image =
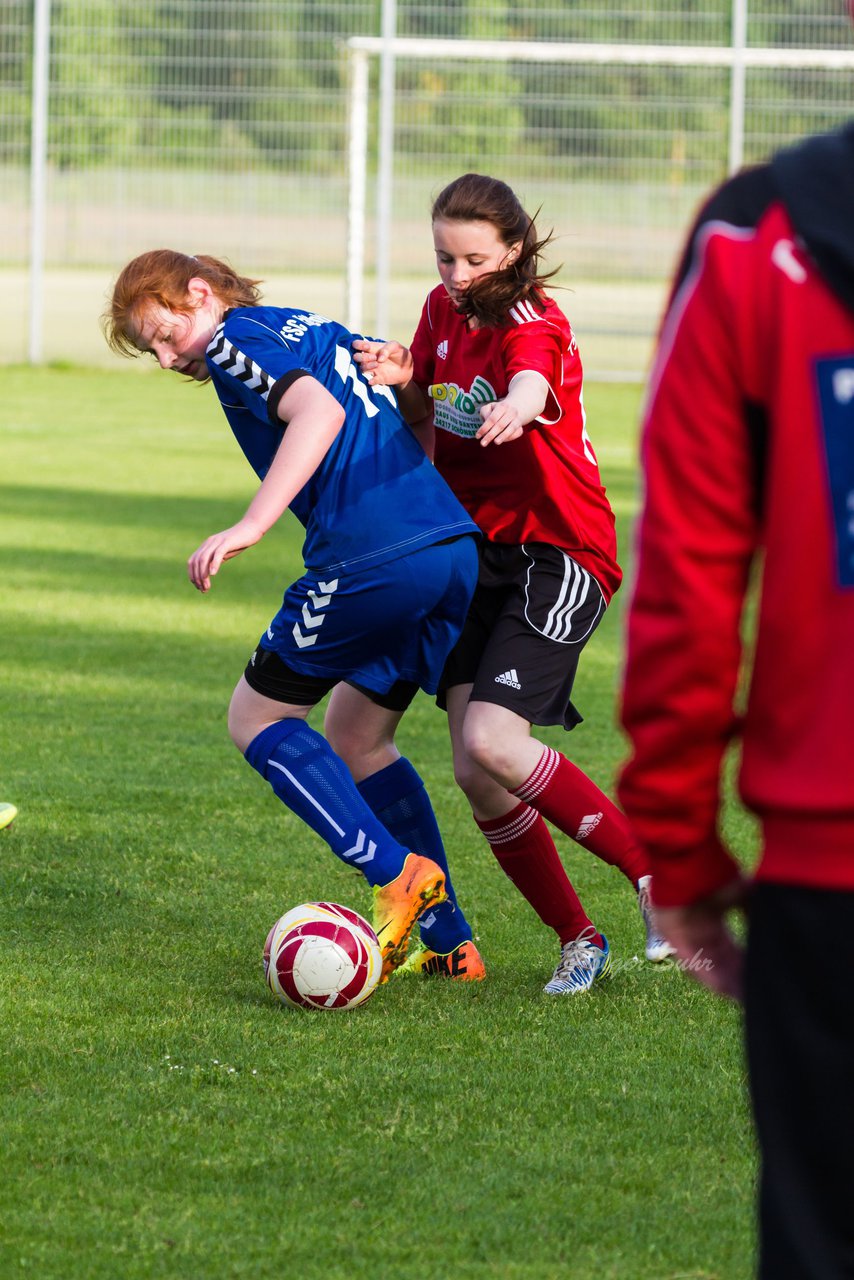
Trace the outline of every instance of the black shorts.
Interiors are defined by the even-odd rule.
[[[481,546],[478,582],[463,631],[444,668],[437,701],[444,708],[448,689],[461,684],[473,684],[472,699],[506,707],[532,724],[542,726],[559,724],[570,730],[583,719],[569,700],[581,651],[603,616],[607,604],[597,580],[561,549],[548,544],[503,545],[484,541]]]
[[[295,671],[284,663],[277,653],[259,646],[253,654],[244,671],[244,677],[251,688],[266,697],[285,703],[300,706],[315,706],[339,680],[330,678],[311,676]],[[353,681],[343,681],[356,689],[377,705],[393,711],[406,711],[419,689],[418,683],[400,679],[382,694]]]

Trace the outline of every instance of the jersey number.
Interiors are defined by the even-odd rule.
[[[337,345],[335,351],[335,371],[345,384],[349,378],[352,382],[354,391],[362,403],[368,416],[372,417],[379,413],[379,405],[371,398],[375,396],[381,396],[389,402],[393,407],[397,408],[396,398],[390,388],[385,386],[370,387],[362,378],[357,367],[346,348]]]

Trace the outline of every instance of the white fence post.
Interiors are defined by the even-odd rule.
[[[50,17],[50,0],[36,0],[34,15],[30,195],[30,273],[28,357],[31,364],[41,363],[43,352],[43,283],[45,244],[49,75]]]
[[[392,225],[394,146],[395,51],[397,19],[396,0],[382,0],[382,41],[380,59],[379,132],[376,226],[377,232],[376,288],[377,292],[375,334],[387,339],[389,322],[390,244]]]
[[[350,61],[349,152],[349,182],[346,281],[346,310],[347,324],[352,332],[362,332],[364,325],[363,311],[364,307],[363,287],[364,277],[367,174],[369,78],[369,56],[365,50],[349,49]]]
[[[728,163],[730,173],[737,171],[743,164],[746,85],[746,75],[745,52],[747,41],[747,20],[748,0],[733,0],[731,41],[733,57],[731,76],[731,84]]]

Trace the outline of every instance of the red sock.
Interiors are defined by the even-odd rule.
[[[527,780],[512,793],[533,807],[562,831],[605,862],[618,868],[636,886],[639,879],[650,871],[645,855],[636,842],[626,817],[592,780],[560,753],[549,747],[545,747],[536,768]]]
[[[551,835],[542,817],[526,803],[521,803],[507,814],[497,819],[483,821],[475,820],[488,841],[501,868],[516,886],[543,922],[555,930],[562,945],[590,929],[588,936],[598,945],[602,945],[601,937],[589,919],[566,873]]]

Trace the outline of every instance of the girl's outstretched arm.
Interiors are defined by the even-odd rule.
[[[211,580],[224,562],[259,541],[279,518],[321,463],[344,423],[344,410],[335,398],[312,376],[302,376],[290,386],[279,402],[278,415],[287,425],[287,429],[265,477],[242,519],[230,528],[210,536],[188,559],[188,574],[193,585],[203,592],[210,590]]]
[[[533,370],[522,370],[510,380],[507,395],[502,399],[481,407],[482,424],[475,436],[481,445],[502,444],[519,438],[523,433],[524,427],[537,418],[544,410],[549,394],[549,384],[543,375]]]

